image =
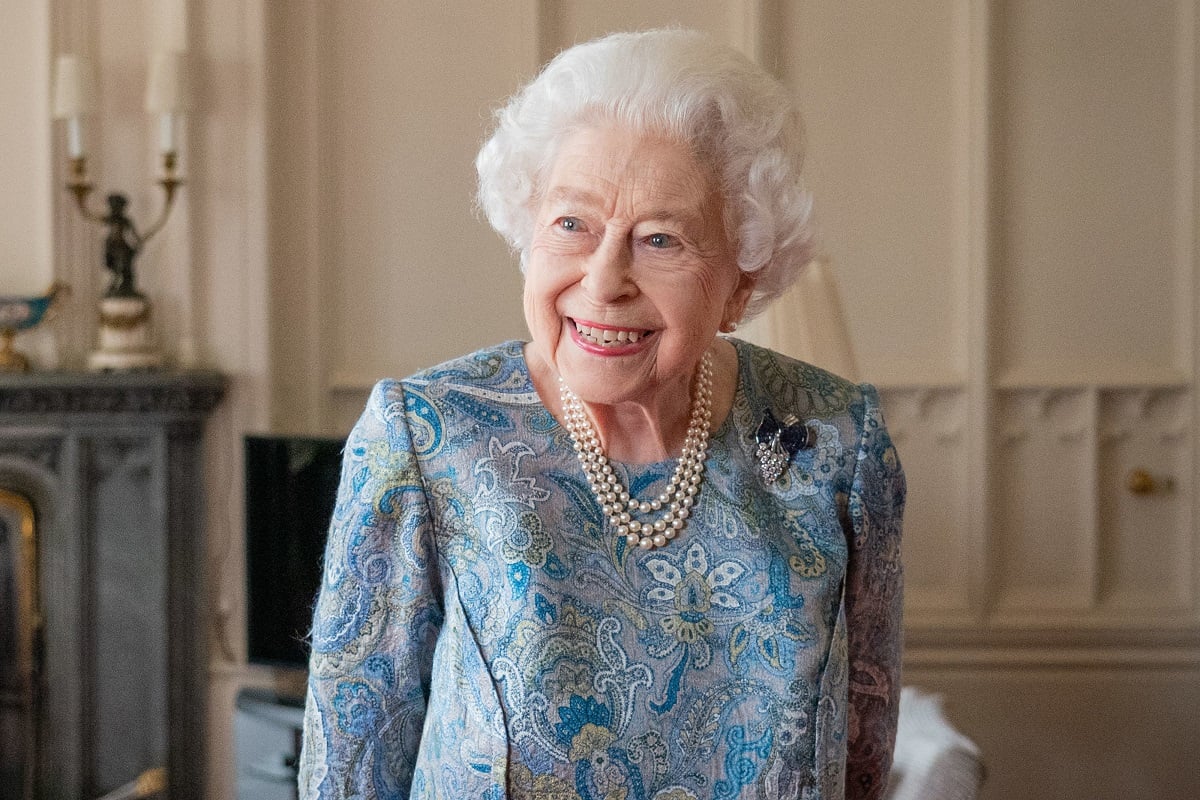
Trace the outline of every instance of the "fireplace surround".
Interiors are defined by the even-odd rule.
[[[204,631],[199,625],[204,554],[201,444],[204,421],[224,394],[225,378],[212,372],[148,372],[144,373],[56,373],[0,375],[0,493],[27,500],[33,516],[33,601],[23,604],[40,612],[40,620],[28,620],[34,643],[20,646],[34,680],[27,716],[20,717],[20,702],[9,703],[7,724],[26,745],[0,750],[0,771],[31,790],[37,800],[87,800],[123,784],[149,768],[167,766],[171,800],[203,796]],[[0,556],[11,560],[0,572],[14,581],[22,568],[7,555],[20,549],[7,546]]]

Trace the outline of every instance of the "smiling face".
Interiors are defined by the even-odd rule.
[[[664,139],[632,135],[618,128],[590,127],[572,133],[562,142],[541,196],[525,270],[524,309],[532,340],[527,352],[532,368],[559,374],[585,403],[611,405],[630,402],[656,408],[679,405],[672,398],[681,397],[686,410],[691,376],[719,329],[739,319],[752,289],[752,280],[739,270],[723,223],[721,198],[713,174],[687,147]]]

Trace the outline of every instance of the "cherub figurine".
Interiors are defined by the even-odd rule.
[[[114,275],[104,297],[142,297],[135,287],[134,261],[144,240],[137,232],[132,221],[125,213],[127,198],[121,194],[110,194],[107,198],[110,212],[102,220],[110,228],[105,243],[105,266]]]

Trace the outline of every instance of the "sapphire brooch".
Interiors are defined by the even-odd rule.
[[[778,422],[769,408],[765,413],[756,434],[756,457],[758,461],[760,474],[766,483],[774,483],[783,474],[795,453],[799,450],[809,447],[812,442],[813,437],[807,426],[801,423],[794,414],[789,414],[782,423]]]

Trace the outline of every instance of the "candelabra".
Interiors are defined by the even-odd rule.
[[[159,53],[152,62],[146,100],[147,110],[160,115],[160,148],[162,159],[162,177],[157,181],[164,193],[163,207],[156,221],[141,233],[127,212],[128,198],[124,193],[108,193],[106,213],[90,210],[88,200],[94,187],[89,178],[83,143],[83,117],[92,110],[91,74],[85,61],[72,55],[59,56],[54,115],[66,120],[70,176],[66,188],[73,194],[78,211],[87,221],[105,226],[104,265],[111,274],[109,285],[99,301],[99,348],[89,356],[88,365],[93,370],[153,369],[162,365],[162,354],[153,347],[150,300],[137,289],[134,262],[146,243],[165,226],[183,181],[177,170],[176,128],[183,110],[185,73],[182,53]]]

